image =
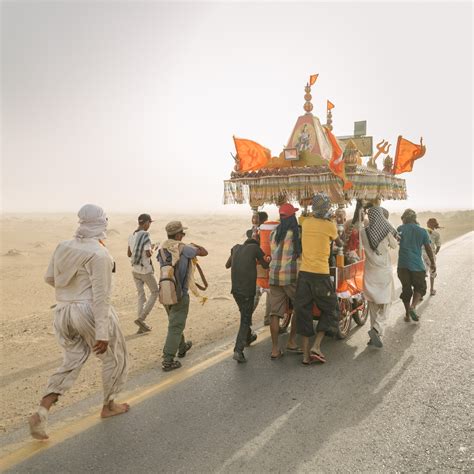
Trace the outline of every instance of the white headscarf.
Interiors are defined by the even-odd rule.
[[[106,215],[102,208],[93,204],[86,204],[78,211],[79,222],[79,226],[75,233],[75,237],[80,239],[85,238],[105,239],[107,226],[108,223]]]

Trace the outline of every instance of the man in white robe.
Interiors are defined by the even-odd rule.
[[[368,209],[368,225],[364,228],[360,227],[360,236],[365,252],[365,265],[363,286],[364,296],[367,301],[371,325],[369,332],[369,344],[379,348],[383,347],[382,339],[384,328],[391,304],[395,298],[395,290],[392,266],[390,255],[390,250],[399,247],[396,237],[397,233],[388,221],[388,211],[377,206]]]
[[[29,419],[31,435],[37,439],[47,439],[46,426],[49,409],[73,384],[92,351],[101,359],[104,397],[101,417],[105,418],[127,412],[130,405],[114,403],[114,399],[124,386],[128,370],[128,357],[125,340],[120,329],[117,315],[110,303],[112,276],[114,261],[102,241],[106,236],[107,218],[102,208],[88,203],[78,211],[80,225],[76,232],[74,239],[59,243],[52,257],[44,280],[55,288],[57,304],[54,311],[54,327],[57,340],[64,350],[63,364],[50,378],[43,398],[38,409]]]

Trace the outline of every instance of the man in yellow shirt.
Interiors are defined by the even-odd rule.
[[[337,308],[337,298],[334,290],[334,286],[330,278],[329,260],[332,241],[336,241],[337,245],[343,246],[338,237],[336,225],[330,220],[331,214],[331,203],[326,193],[317,193],[313,198],[312,209],[314,214],[302,221],[302,260],[298,277],[295,301],[295,309],[297,321],[297,333],[302,336],[303,364],[308,365],[317,361],[324,363],[326,360],[321,350],[320,346],[326,332],[337,328],[338,323]],[[321,313],[316,331],[316,338],[312,348],[309,344],[309,338],[314,336],[312,305],[317,305]]]

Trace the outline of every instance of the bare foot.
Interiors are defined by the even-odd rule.
[[[122,414],[128,412],[130,407],[127,403],[118,404],[114,402],[110,402],[108,405],[104,405],[102,410],[101,413],[101,418],[106,418]]]
[[[46,440],[50,438],[45,431],[45,419],[42,419],[38,413],[34,413],[28,420],[30,428],[30,432],[31,436],[35,439],[42,440]]]

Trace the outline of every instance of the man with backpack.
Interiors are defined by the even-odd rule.
[[[162,369],[167,372],[181,367],[181,362],[174,360],[176,353],[180,358],[184,357],[192,346],[192,341],[185,341],[184,331],[189,308],[189,296],[188,292],[190,281],[193,277],[192,268],[192,260],[198,256],[204,257],[208,255],[207,250],[195,244],[186,245],[182,242],[186,229],[180,221],[171,221],[166,226],[167,240],[161,244],[157,258],[160,265],[160,284],[159,297],[160,301],[165,307],[169,320],[168,331],[163,351]]]

